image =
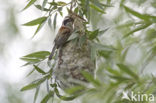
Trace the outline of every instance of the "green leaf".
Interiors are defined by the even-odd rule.
[[[51,54],[49,53],[51,52],[45,51],[40,51],[36,52],[29,54],[25,56],[22,57],[24,58],[31,58],[44,59]]]
[[[85,87],[83,86],[75,86],[67,89],[65,89],[66,93],[70,94],[74,94],[79,92],[83,90],[84,92]]]
[[[109,28],[105,28],[107,29],[101,30],[99,31],[98,36],[100,36],[104,34]]]
[[[149,22],[150,21],[152,22],[156,22],[156,16],[154,16],[147,14],[142,14],[135,11],[131,9],[124,5],[122,6],[124,7],[126,11],[139,18]]]
[[[123,6],[126,11],[139,18],[147,21],[148,19],[149,21],[149,17],[144,14],[139,13],[131,9],[124,5]]]
[[[35,0],[31,0],[26,6],[23,10],[27,9],[29,7],[37,1]]]
[[[128,21],[127,21],[123,24],[118,25],[117,28],[118,29],[122,29],[126,28],[131,27],[135,24],[134,21],[130,20]]]
[[[35,70],[44,75],[47,73],[42,70],[42,69],[35,65],[33,65],[35,69]]]
[[[46,6],[48,0],[44,0],[42,4],[42,8],[41,8],[43,12],[45,6]]]
[[[95,60],[97,53],[97,52],[101,55],[103,55],[104,54],[105,56],[104,52],[108,54],[108,52],[113,52],[115,49],[116,51],[116,49],[110,46],[99,44],[101,43],[96,43],[92,42],[91,45],[91,59],[94,60]]]
[[[77,6],[74,10],[74,13],[78,14],[78,12],[79,8]],[[88,1],[89,0],[87,0],[87,1]]]
[[[36,103],[36,99],[37,99],[40,87],[39,85],[36,89],[36,90],[33,103]]]
[[[120,76],[114,76],[110,75],[109,77],[110,77],[118,81],[124,82],[123,81],[131,80],[131,79],[126,77]]]
[[[57,13],[56,13],[54,17],[53,23],[54,27],[54,31],[56,29],[56,25]]]
[[[101,9],[102,11],[103,9],[102,3],[99,2],[99,0],[94,1],[96,0],[91,0],[89,1],[93,3],[92,4],[96,6],[96,7]]]
[[[105,4],[101,3],[102,6],[107,7],[115,7],[111,4]]]
[[[60,7],[59,6],[58,11],[62,11],[62,9],[64,8]]]
[[[99,32],[99,29],[98,29],[94,31],[89,34],[89,39],[92,40],[96,38]]]
[[[32,69],[26,76],[27,77],[31,75],[35,70],[36,69]]]
[[[90,4],[90,8],[91,7],[97,11],[100,12],[104,14],[105,13],[103,9],[101,9],[96,6],[92,4]]]
[[[107,4],[111,4],[111,0],[107,0]]]
[[[149,28],[146,32],[146,36],[145,39],[146,41],[150,41],[156,38],[156,34],[155,36],[156,33],[156,29],[152,28],[150,30]]]
[[[107,100],[106,103],[112,103],[112,100],[113,102],[115,95],[116,97],[116,91],[112,91],[109,95]]]
[[[81,71],[81,72],[87,81],[91,82],[92,84],[96,86],[100,86],[100,82],[99,81],[94,79],[93,75],[92,75],[89,73],[85,71]]]
[[[126,73],[130,76],[136,79],[140,78],[136,75],[138,74],[136,74],[125,65],[121,64],[117,64],[117,65],[120,69],[121,70]]]
[[[35,88],[45,81],[47,77],[46,76],[42,78],[34,81],[31,83],[23,87],[21,90],[22,91],[30,90]]]
[[[50,9],[44,8],[42,9],[41,5],[35,5],[36,8],[43,11],[50,11]]]
[[[112,51],[117,50],[111,46],[103,45],[99,43],[93,43],[90,45],[93,45],[91,46],[96,48],[96,50],[100,51],[98,50],[108,51]]]
[[[96,58],[96,48],[93,46],[91,46],[91,60],[95,60]]]
[[[80,37],[79,40],[79,44],[81,47],[85,44],[83,43],[86,43],[87,38],[86,35],[84,35]]]
[[[49,99],[53,97],[54,92],[52,91],[51,91],[42,99],[41,103],[47,103]]]
[[[22,60],[33,64],[34,63],[40,62],[42,60],[30,58],[19,58]]]
[[[108,72],[115,76],[120,76],[121,75],[120,72],[116,70],[109,67],[106,68]]]
[[[67,5],[67,3],[60,1],[56,3],[59,5],[57,6],[63,6]]]
[[[29,62],[28,62],[26,63],[25,64],[20,67],[22,67],[33,64],[35,63]]]
[[[86,16],[88,19],[89,22],[90,20],[90,6],[87,5],[91,5],[90,4],[89,0],[86,0],[84,7],[86,12]]]
[[[124,38],[127,37],[132,34],[143,29],[145,29],[151,25],[151,23],[148,23],[141,25],[136,28],[125,35],[124,34]]]
[[[59,13],[62,17],[63,15],[62,11],[63,7],[59,7],[58,10]]]
[[[62,17],[63,16],[63,12],[61,11],[59,11],[59,13]]]
[[[123,53],[122,51],[121,57],[123,61],[125,60],[130,47],[126,47],[125,49],[124,47]]]
[[[111,51],[107,51],[102,50],[98,51],[98,55],[107,59],[111,56],[112,52]]]
[[[43,26],[45,24],[46,20],[44,21],[40,24],[38,26],[32,38],[38,33]]]
[[[55,82],[54,84],[50,84],[50,85],[52,88],[57,87],[57,84]]]
[[[42,24],[45,20],[46,22],[47,17],[42,17],[35,19],[31,21],[24,24],[22,25],[27,26],[34,26],[40,24]]]
[[[156,10],[156,1],[152,1],[154,2],[151,2],[152,8],[153,6]]]
[[[49,4],[53,6],[57,6],[57,3],[55,2],[49,2]]]
[[[50,16],[48,19],[48,24],[51,30],[52,26],[51,23],[52,25],[51,18]]]
[[[54,89],[57,96],[62,100],[66,101],[70,101],[76,98],[78,95],[76,95],[68,97],[60,95],[60,94],[57,88]]]
[[[47,92],[50,92],[49,87],[49,82],[47,78],[46,83]]]

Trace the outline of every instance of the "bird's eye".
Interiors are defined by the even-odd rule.
[[[63,25],[65,25],[70,22],[73,22],[75,20],[73,18],[69,17],[70,18],[66,18],[63,22]]]
[[[65,25],[69,22],[70,22],[70,19],[67,19],[63,21],[64,26]]]

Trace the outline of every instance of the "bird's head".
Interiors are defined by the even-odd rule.
[[[72,17],[68,16],[66,16],[63,21],[63,24],[61,25],[71,28],[73,28],[73,24],[74,20]]]

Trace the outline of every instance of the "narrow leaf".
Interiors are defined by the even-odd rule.
[[[95,60],[96,58],[96,48],[93,46],[91,46],[91,60]]]
[[[20,58],[21,60],[31,63],[36,63],[42,60],[31,58]]]
[[[136,79],[138,79],[138,78],[137,74],[136,74],[125,65],[121,64],[116,65],[121,69],[119,70],[121,70],[126,73],[130,76]]]
[[[54,84],[50,84],[50,85],[52,88],[57,87],[57,84],[55,82]]]
[[[109,77],[110,77],[118,81],[123,81],[121,82],[125,81],[130,80],[132,79],[126,77],[120,76],[114,76],[110,75]]]
[[[42,70],[42,69],[35,65],[33,65],[35,69],[35,70],[44,75],[45,74],[47,73]]]
[[[35,70],[36,69],[32,69],[26,76],[27,77],[31,75]]]
[[[47,92],[50,92],[49,87],[49,83],[47,78],[46,82]]]
[[[51,2],[47,3],[53,6],[57,6],[57,3],[55,2]]]
[[[66,93],[70,94],[74,94],[79,92],[83,90],[84,92],[85,87],[83,86],[75,86],[67,89],[65,89]]]
[[[38,33],[45,23],[46,22],[46,18],[41,24],[39,24],[32,38]]]
[[[76,98],[78,95],[76,95],[68,97],[60,95],[60,94],[57,88],[54,89],[57,96],[62,100],[66,101],[70,101]]]
[[[42,4],[42,8],[41,8],[43,12],[45,5],[46,7],[46,4],[48,0],[44,0]]]
[[[93,75],[92,75],[89,73],[85,71],[80,72],[82,73],[86,80],[90,82],[94,85],[96,86],[100,86],[100,82],[99,81],[94,79]]]
[[[121,75],[119,71],[116,70],[109,67],[105,69],[109,70],[107,71],[110,73],[115,76],[120,76]]]
[[[36,8],[43,11],[50,11],[50,9],[44,8],[42,9],[41,5],[35,5]]]
[[[59,11],[59,13],[62,17],[63,16],[63,12],[61,11]]]
[[[46,79],[46,77],[43,77],[43,78],[36,80],[29,84],[23,87],[21,90],[22,91],[30,90],[35,88],[45,81]]]
[[[103,9],[101,9],[96,6],[92,4],[90,4],[90,8],[91,7],[97,11],[100,12],[104,14],[105,13]]]
[[[36,89],[36,90],[34,98],[34,102],[32,103],[36,103],[36,102],[38,95],[40,87],[39,85]]]
[[[117,50],[111,46],[104,45],[97,43],[92,43],[92,46],[96,48],[96,50],[100,51],[98,50],[108,51],[112,51]]]
[[[124,7],[126,11],[139,18],[145,20],[149,20],[149,18],[145,15],[137,12],[131,9],[124,5],[122,6]]]
[[[52,26],[51,17],[49,17],[48,20],[48,24],[51,30]]]
[[[29,7],[33,4],[35,4],[33,3],[37,1],[35,0],[31,0],[26,6],[23,10],[27,9]]]
[[[91,5],[90,4],[89,0],[86,0],[85,5],[86,13],[88,20],[89,22],[90,20],[90,7],[87,5]]]
[[[56,13],[54,17],[53,23],[54,27],[54,31],[56,29],[56,25],[57,13]]]
[[[26,63],[25,64],[20,67],[22,67],[33,64],[30,62],[28,62]]]
[[[107,4],[110,4],[111,2],[111,0],[107,0]]]
[[[53,96],[54,92],[52,91],[51,91],[42,99],[41,103],[47,103],[49,99]]]
[[[91,40],[95,39],[97,36],[99,32],[99,29],[96,30],[90,33],[89,38]]]
[[[34,26],[42,23],[48,18],[46,17],[42,17],[35,19],[31,21],[24,24],[22,25],[27,26]]]
[[[144,24],[139,26],[125,35],[124,34],[124,38],[127,37],[132,34],[143,29],[146,29],[149,25],[150,27],[151,23],[146,23],[148,24]]]
[[[99,0],[94,1],[96,0],[90,0],[94,6],[95,5],[98,9],[99,7],[102,11],[103,9],[102,3],[99,2]]]
[[[101,30],[99,31],[98,36],[100,36],[104,34],[108,29],[109,31],[109,28],[105,28],[107,29]]]
[[[68,4],[67,3],[60,1],[56,3],[60,6],[64,6]]]
[[[29,54],[25,56],[22,57],[27,58],[25,57],[29,58],[33,58],[44,59],[51,54],[49,53],[51,52],[45,51],[40,51],[36,52]]]

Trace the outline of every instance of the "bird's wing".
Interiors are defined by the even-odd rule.
[[[62,26],[59,30],[59,31],[54,41],[57,46],[58,44],[58,46],[63,44],[65,41],[66,43],[66,41],[70,35],[71,34],[71,30],[69,28]]]

